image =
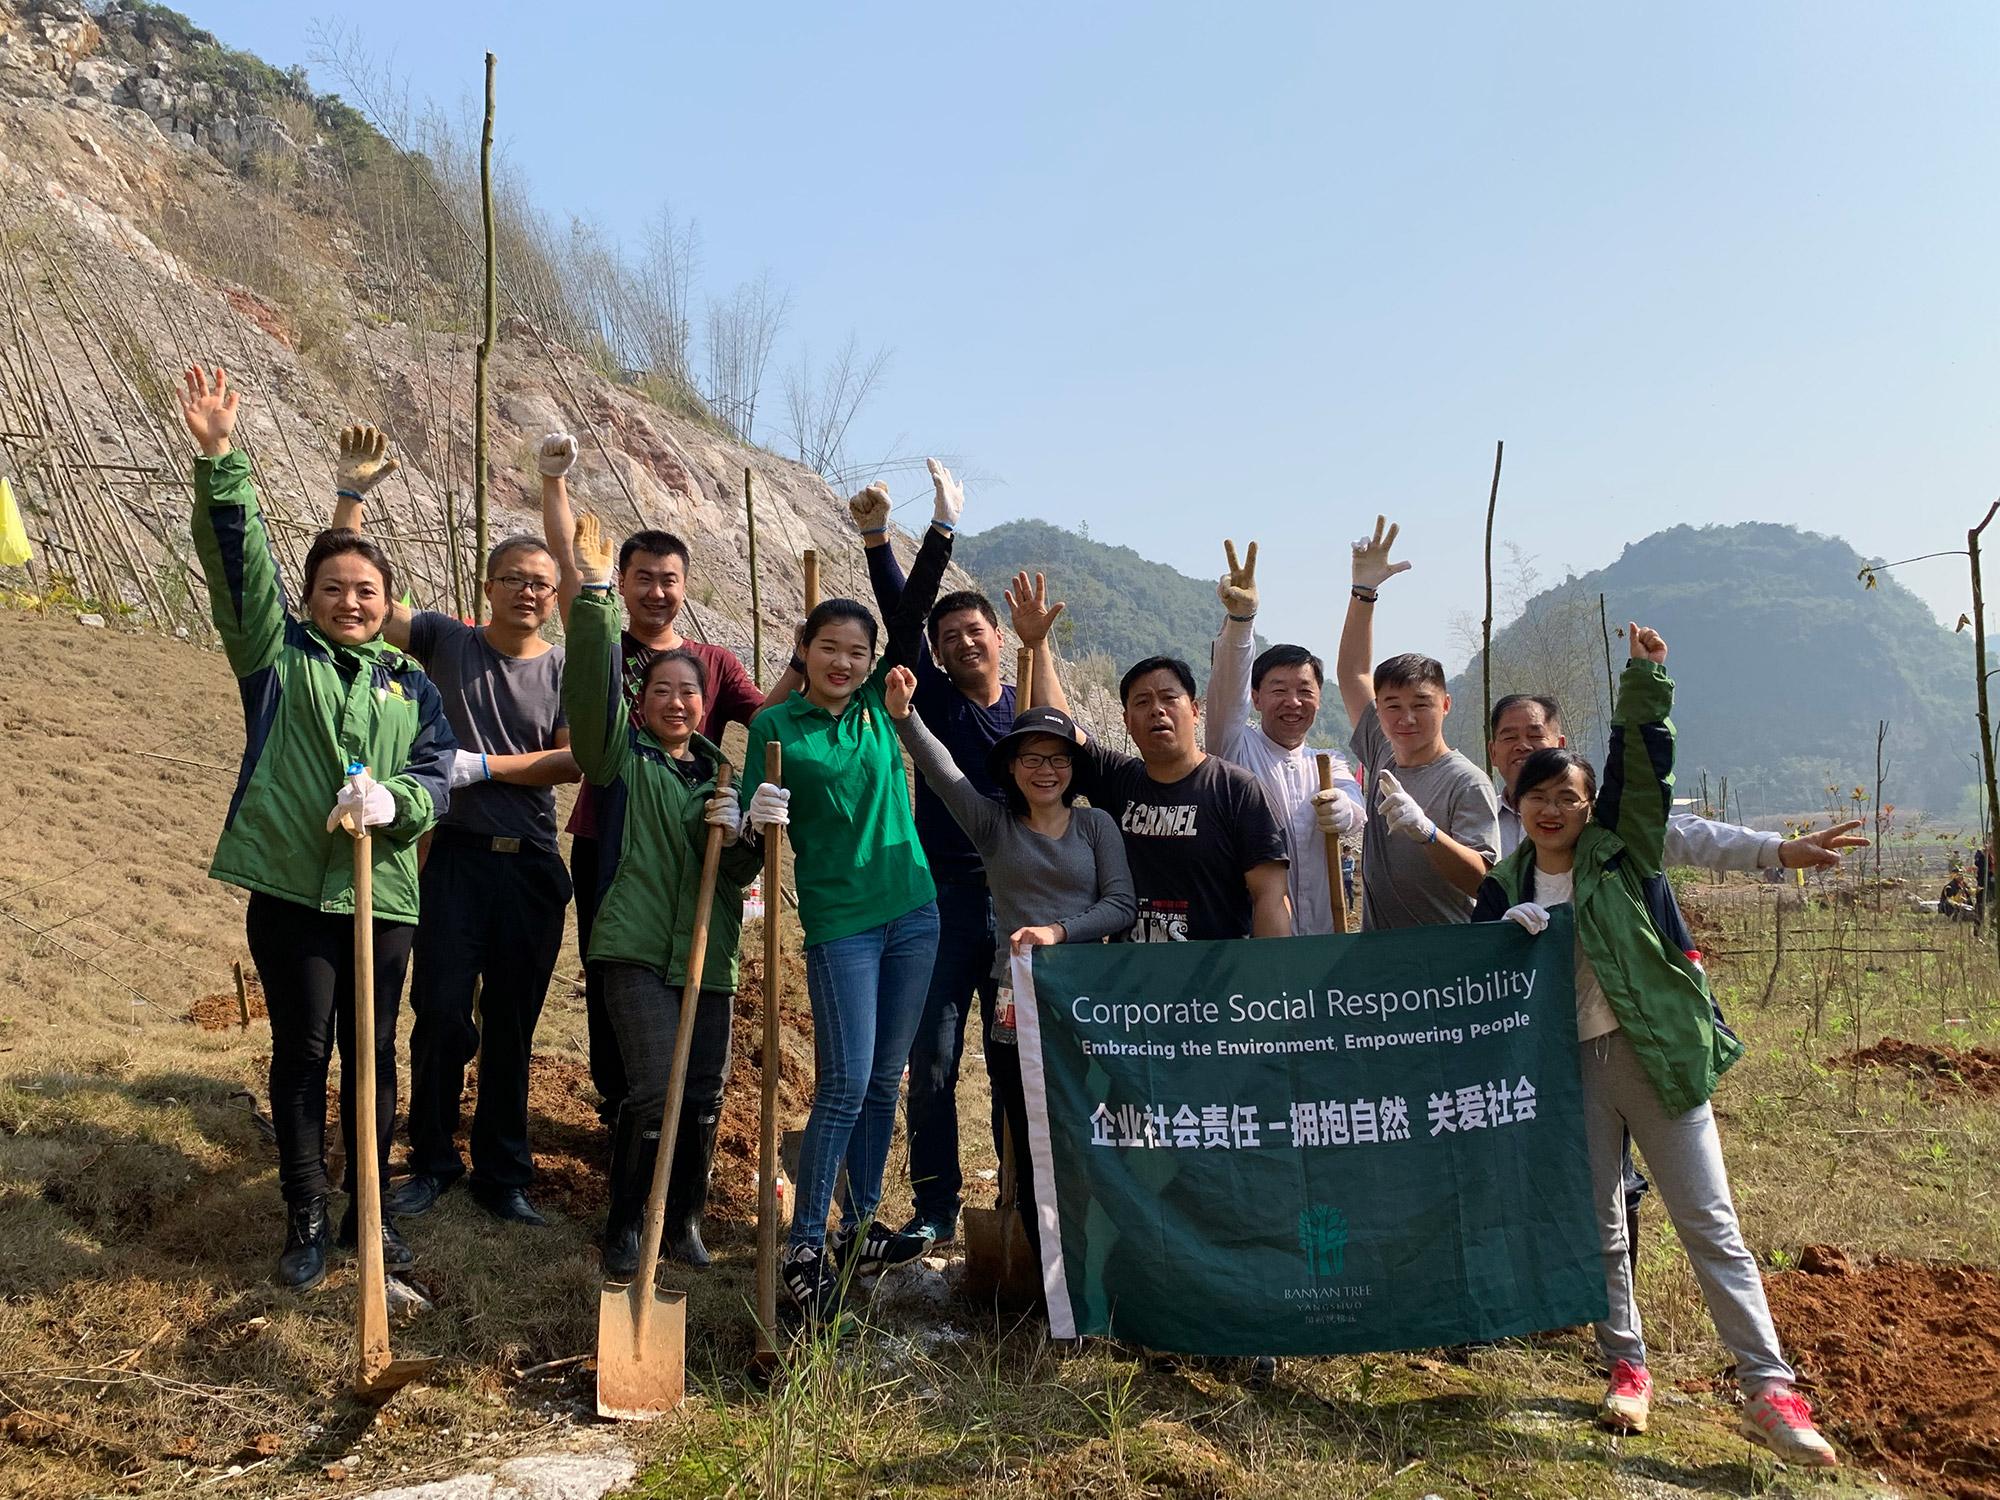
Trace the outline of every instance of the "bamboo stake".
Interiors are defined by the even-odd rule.
[[[484,245],[484,285],[482,337],[476,349],[475,370],[474,503],[474,559],[482,565],[488,549],[488,458],[489,362],[497,334],[495,246],[495,222],[492,185],[492,157],[495,105],[495,54],[485,54],[485,104],[480,153],[480,172]],[[474,623],[484,621],[484,593],[473,594]]]
[[[1599,600],[1600,628],[1603,645],[1607,692],[1607,719],[1615,710],[1615,681],[1612,662],[1611,640],[1605,595],[1600,591]]]
[[[1493,577],[1492,548],[1494,523],[1504,447],[1504,441],[1496,441],[1496,451],[1485,524],[1484,565],[1485,583],[1485,605],[1482,629],[1482,677],[1484,706],[1482,721],[1482,743],[1489,743],[1492,706],[1492,685]],[[1486,763],[1489,772],[1492,766],[1489,753]]]
[[[744,469],[744,497],[746,517],[753,660],[751,666],[753,681],[760,689],[763,685],[762,664],[762,626],[757,537],[753,492],[753,471],[747,464]]]
[[[2000,509],[2000,501],[1995,501],[1979,524],[1967,533],[1972,597],[1977,679],[1977,720],[1980,732],[1982,761],[1987,804],[1993,815],[1989,820],[1989,828],[2000,829],[2000,785],[1996,785],[1996,772],[1993,733],[1989,703],[1986,642],[1980,550],[1980,537]],[[2000,915],[1988,914],[1994,917],[1991,923],[1996,950],[2000,952]]]

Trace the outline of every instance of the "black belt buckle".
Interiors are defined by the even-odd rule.
[[[523,847],[522,840],[518,837],[504,836],[493,836],[490,842],[492,852],[511,854],[519,853]]]

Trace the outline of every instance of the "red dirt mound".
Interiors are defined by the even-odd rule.
[[[1857,1269],[1839,1251],[1810,1246],[1800,1263],[1820,1268],[1766,1278],[1768,1295],[1783,1341],[1796,1355],[1798,1369],[1834,1438],[1851,1452],[1917,1485],[1962,1500],[2000,1500],[2000,1275],[1983,1269],[1881,1258],[1872,1266]]]
[[[245,1002],[241,1006],[234,990],[211,992],[193,1001],[185,1018],[205,1031],[217,1031],[242,1025],[242,1010],[246,1004],[251,1020],[264,1019],[268,1014],[259,980],[252,974],[245,974]]]
[[[709,1210],[709,1215],[754,1225],[757,1211],[757,1175],[759,1163],[764,986],[761,945],[754,957],[747,939],[735,1005],[731,1068],[726,1083]],[[782,954],[783,991],[778,1106],[780,1132],[802,1124],[810,1104],[815,1071],[810,1008],[804,966],[799,956],[788,948]]]
[[[1891,1037],[1837,1059],[1843,1066],[1900,1069],[1918,1078],[1921,1086],[1932,1093],[2000,1094],[2000,1052],[1980,1047],[1965,1049],[1914,1043]]]

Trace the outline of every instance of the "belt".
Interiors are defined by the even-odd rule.
[[[507,854],[532,853],[554,853],[533,841],[514,836],[491,835],[453,828],[447,825],[440,825],[435,831],[435,837],[440,841],[484,852]]]

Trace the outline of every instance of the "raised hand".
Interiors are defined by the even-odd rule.
[[[1393,576],[1410,568],[1409,562],[1390,562],[1390,552],[1399,533],[1399,526],[1385,522],[1385,517],[1378,515],[1373,535],[1356,540],[1352,545],[1352,582],[1357,587],[1374,589]]]
[[[1225,552],[1228,570],[1218,584],[1218,597],[1228,615],[1235,619],[1244,620],[1255,616],[1259,602],[1255,579],[1258,544],[1254,541],[1249,542],[1244,558],[1239,561],[1233,540],[1225,540]]]
[[[388,453],[387,435],[371,425],[355,425],[342,428],[338,437],[337,486],[339,491],[356,496],[363,496],[399,469],[399,461]]]
[[[857,529],[865,536],[886,532],[889,522],[891,507],[891,496],[885,484],[875,483],[862,490],[849,500],[848,507]]]
[[[610,542],[603,537],[599,523],[595,515],[587,512],[578,517],[575,528],[573,549],[577,568],[585,585],[601,586],[611,581],[613,566],[613,552]]]
[[[1013,629],[1025,647],[1037,647],[1045,640],[1053,624],[1067,606],[1061,601],[1049,605],[1045,578],[1039,572],[1032,577],[1024,569],[1016,574],[1013,584],[1002,595],[1009,608]]]
[[[218,366],[208,373],[199,366],[192,366],[184,372],[180,402],[184,423],[205,456],[218,457],[229,452],[239,401],[238,393],[229,389],[227,373]]]
[[[1628,622],[1626,629],[1630,658],[1647,660],[1657,664],[1664,664],[1668,654],[1667,644],[1657,631]]]
[[[933,482],[935,494],[934,522],[943,524],[948,528],[955,528],[963,509],[964,499],[962,486],[942,463],[933,458],[925,460]]]
[[[1437,832],[1436,824],[1423,810],[1414,797],[1400,786],[1394,775],[1385,770],[1378,773],[1377,778],[1383,794],[1377,810],[1392,831],[1424,843],[1435,841]]]
[[[1779,861],[1782,868],[1795,869],[1833,866],[1841,863],[1842,851],[1869,846],[1870,839],[1853,835],[1852,831],[1862,825],[1862,820],[1851,820],[1834,824],[1826,829],[1784,841],[1779,847]]]
[[[537,467],[540,474],[550,478],[561,478],[568,472],[577,458],[578,446],[576,439],[567,432],[558,431],[547,434],[541,441],[537,450]]]
[[[912,710],[912,702],[917,683],[916,675],[909,668],[899,665],[891,669],[886,675],[883,685],[886,710],[892,718],[899,721],[908,717]]]

